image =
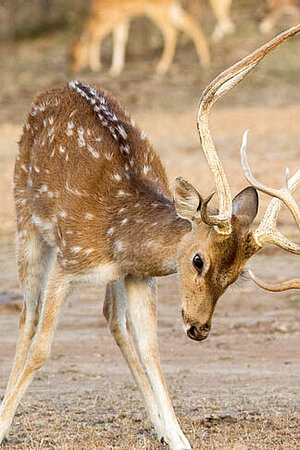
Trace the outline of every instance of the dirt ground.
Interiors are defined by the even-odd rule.
[[[297,449],[300,443],[299,380],[300,294],[296,291],[274,294],[259,290],[249,279],[241,280],[220,299],[214,317],[212,332],[207,340],[200,343],[189,341],[182,332],[180,320],[180,302],[176,276],[159,279],[158,329],[162,364],[176,412],[183,429],[195,449]],[[102,314],[104,287],[80,287],[73,292],[56,334],[51,358],[39,372],[18,409],[5,449],[160,449],[145,413],[141,398],[117,347],[112,340]],[[251,11],[246,7],[233,13],[239,32],[212,48],[213,67],[205,72],[198,68],[193,46],[182,39],[176,54],[176,60],[169,75],[159,79],[153,73],[161,49],[146,55],[129,55],[125,71],[119,79],[110,79],[106,72],[96,75],[86,71],[79,76],[84,81],[98,80],[119,98],[154,143],[166,166],[170,181],[180,174],[194,183],[205,196],[214,189],[200,150],[195,125],[195,111],[201,90],[218,72],[264,42],[266,38],[258,34],[256,21],[246,21]],[[281,47],[256,69],[254,73],[215,107],[212,116],[212,131],[230,181],[232,192],[236,192],[246,185],[240,166],[238,151],[243,131],[250,128],[249,148],[250,160],[256,176],[267,185],[280,186],[285,167],[299,169],[300,150],[299,141],[300,100],[299,93],[299,38],[295,38]],[[14,211],[11,188],[14,156],[24,117],[35,92],[71,79],[65,64],[66,49],[73,36],[61,31],[34,39],[10,43],[0,50],[2,64],[0,102],[0,400],[3,395],[14,353],[18,318],[22,300],[16,277],[14,241]],[[275,281],[298,276],[300,272],[299,258],[269,246],[247,264],[265,280]],[[299,235],[290,215],[283,211],[279,221],[281,232],[299,243]],[[267,197],[260,194],[260,212],[256,225],[267,203]],[[104,54],[105,69],[108,67],[109,41]]]

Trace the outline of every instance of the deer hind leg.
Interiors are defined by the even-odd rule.
[[[102,39],[107,35],[113,31],[115,25],[116,25],[115,21],[109,21],[104,22],[103,21],[99,22],[95,21],[95,23],[90,26],[90,36],[88,44],[88,48],[87,52],[88,56],[88,62],[89,66],[92,71],[100,71],[102,67],[101,60],[101,49]]]
[[[37,232],[33,229],[27,231],[26,236],[19,236],[17,246],[17,263],[19,279],[24,296],[23,308],[20,316],[19,325],[19,334],[14,361],[7,388],[5,397],[8,397],[13,389],[23,367],[31,341],[34,335],[38,318],[40,303],[40,298],[43,287],[45,275],[51,255],[51,250]]]
[[[162,435],[166,443],[168,443],[172,450],[186,450],[191,448],[178,423],[170,400],[160,363],[157,339],[156,314],[156,287],[153,279],[128,276],[125,280],[125,286],[127,291],[131,321],[135,330],[141,359],[144,366],[156,400],[162,423]]]
[[[138,355],[136,351],[130,331],[130,326],[128,318],[128,302],[123,280],[111,283],[107,286],[105,300],[103,308],[103,312],[109,326],[110,331],[122,353],[138,386],[143,398],[149,417],[155,428],[159,439],[163,438],[161,423],[155,398],[151,386],[142,366]]]
[[[48,277],[41,302],[41,309],[38,322],[34,336],[27,352],[27,356],[14,387],[9,396],[4,398],[0,410],[0,443],[7,434],[17,407],[24,393],[33,379],[36,372],[46,360],[50,353],[51,346],[55,327],[58,321],[60,309],[69,289],[69,280],[62,274],[55,258],[54,258],[49,269]]]
[[[200,27],[194,19],[186,12],[182,8],[178,3],[174,3],[171,7],[169,12],[169,16],[172,23],[176,28],[184,32],[191,37],[194,42],[197,53],[200,61],[203,67],[208,67],[210,64],[210,54],[209,49],[206,38]]]
[[[161,9],[153,9],[150,13],[149,11],[149,16],[156,24],[159,27],[164,39],[164,46],[163,53],[159,62],[157,66],[156,72],[162,75],[168,71],[172,63],[174,56],[176,46],[177,36],[177,31],[174,26],[166,16],[165,11]]]
[[[214,42],[218,42],[222,40],[222,38],[227,34],[232,34],[235,30],[235,26],[232,21],[230,17],[230,9],[232,0],[210,0],[210,4],[214,14],[217,20],[217,24],[213,32],[212,38]]]
[[[113,34],[113,50],[112,63],[110,73],[113,76],[118,76],[122,71],[124,67],[125,57],[126,46],[128,38],[129,25],[129,21],[124,21],[114,27]]]

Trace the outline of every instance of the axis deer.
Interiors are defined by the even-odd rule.
[[[198,131],[208,165],[214,177],[219,198],[219,211],[208,206],[212,195],[204,199],[189,182],[181,178],[176,179],[172,201],[163,165],[148,140],[114,99],[99,88],[89,86],[76,81],[37,96],[24,127],[15,168],[15,191],[18,237],[18,272],[24,295],[24,304],[20,319],[19,336],[14,363],[1,408],[0,423],[0,442],[7,436],[17,406],[37,371],[49,356],[55,327],[71,286],[77,283],[107,283],[103,312],[111,332],[124,357],[141,392],[150,418],[159,438],[175,450],[190,449],[190,445],[180,428],[170,401],[159,360],[156,330],[156,277],[178,272],[181,286],[183,326],[188,337],[199,342],[208,337],[213,313],[218,299],[239,276],[247,260],[266,243],[272,243],[292,253],[300,254],[300,247],[276,231],[276,219],[283,202],[290,210],[300,226],[300,209],[291,195],[300,184],[300,170],[291,177],[286,173],[283,189],[276,190],[267,187],[254,180],[247,162],[245,134],[241,151],[245,175],[253,186],[247,187],[232,199],[227,179],[215,149],[208,125],[209,111],[214,102],[244,78],[264,56],[286,39],[300,31],[300,25],[283,33],[218,76],[202,94],[197,117]],[[258,209],[257,188],[273,197],[259,226],[255,231],[249,231]],[[281,290],[299,287],[299,279],[273,286],[262,282],[253,275],[255,281],[266,289]],[[138,353],[130,333],[132,326],[137,336]]]
[[[266,34],[271,32],[276,23],[282,15],[287,14],[299,17],[300,9],[300,0],[267,0],[267,10],[266,14],[259,27],[261,32]]]
[[[125,52],[128,36],[129,24],[132,17],[143,15],[147,16],[160,28],[164,41],[164,48],[162,56],[157,68],[157,72],[162,74],[168,71],[173,59],[176,45],[178,30],[183,31],[192,38],[200,61],[204,68],[210,65],[210,55],[205,36],[200,27],[190,14],[184,10],[178,0],[93,0],[88,18],[84,26],[83,32],[70,51],[70,68],[76,73],[88,65],[92,71],[101,70],[100,53],[102,39],[108,34],[113,33],[113,53],[110,73],[114,76],[119,75],[124,68]],[[213,39],[220,40],[226,34],[232,32],[234,28],[229,16],[231,0],[210,0],[211,6],[218,20]]]

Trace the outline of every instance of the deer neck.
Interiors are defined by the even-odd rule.
[[[178,244],[182,238],[191,228],[189,222],[177,216],[172,201],[166,197],[162,196],[152,198],[146,195],[142,195],[128,209],[121,208],[118,212],[117,226],[108,228],[108,234],[111,234],[112,239],[111,243],[114,250],[114,258],[121,263],[122,269],[128,273],[140,274],[144,276],[159,276],[166,275],[177,272],[177,248]]]

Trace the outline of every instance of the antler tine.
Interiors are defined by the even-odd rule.
[[[290,173],[288,167],[286,170],[283,183],[283,187],[280,189],[275,189],[266,186],[256,180],[252,174],[248,161],[247,154],[247,143],[248,129],[244,134],[240,151],[241,155],[241,162],[244,174],[249,183],[253,186],[260,191],[265,193],[273,197],[277,197],[279,199],[284,203],[291,212],[297,224],[300,225],[300,209],[292,195],[291,191],[289,189],[288,185]]]
[[[217,226],[220,233],[226,234],[230,234],[231,230],[232,200],[229,185],[225,173],[218,156],[212,139],[209,127],[209,113],[212,106],[217,100],[234,86],[240,82],[257,64],[262,59],[282,42],[300,31],[300,24],[282,33],[266,44],[222,73],[212,81],[204,91],[201,97],[197,113],[197,126],[202,147],[209,167],[213,175],[215,182],[220,204],[219,209],[219,213],[217,217],[212,216],[211,221]]]
[[[273,198],[270,202],[267,208],[264,216],[258,228],[253,232],[253,236],[256,243],[261,247],[265,244],[270,243],[274,244],[292,253],[300,254],[300,245],[295,244],[280,233],[276,228],[276,223],[278,215],[282,205],[282,201],[277,198]],[[300,184],[300,169],[288,180],[288,188],[291,194],[297,189]],[[297,224],[300,228],[300,222],[298,219]]]
[[[248,272],[254,282],[260,287],[266,290],[268,290],[274,292],[278,292],[285,291],[291,289],[300,289],[300,279],[293,279],[278,283],[274,284],[270,284],[263,281],[256,277],[256,276],[250,269]]]

